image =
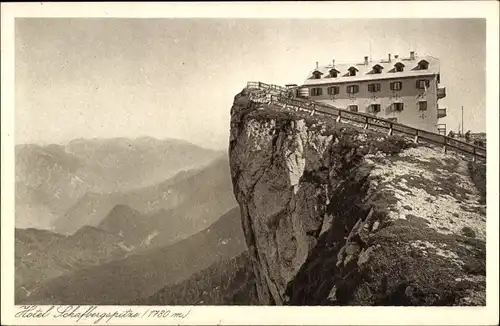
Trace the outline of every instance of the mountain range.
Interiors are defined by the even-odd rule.
[[[159,140],[148,137],[133,139],[120,138],[106,139],[78,139],[64,145],[50,145],[44,146],[29,144],[16,146],[15,182],[16,200],[16,228],[53,229],[57,231],[56,221],[61,218],[82,199],[84,203],[97,197],[103,196],[108,198],[130,192],[141,192],[141,188],[152,187],[171,178],[176,174],[185,171],[200,169],[222,155],[220,151],[205,149],[187,142],[173,139]],[[85,224],[78,223],[68,229],[70,234]],[[104,216],[108,214],[104,209]]]
[[[214,160],[207,166],[201,169],[180,172],[173,177],[154,185],[125,192],[119,192],[108,194],[100,194],[88,193],[84,196],[63,215],[54,222],[54,230],[61,233],[72,233],[84,225],[98,226],[112,232],[128,232],[122,228],[124,220],[130,220],[131,216],[137,216],[133,220],[140,221],[132,231],[134,237],[141,236],[146,237],[155,233],[159,234],[166,230],[179,232],[177,238],[193,234],[211,223],[236,204],[232,190],[232,185],[229,174],[229,165],[227,156],[221,156]],[[164,234],[165,241],[169,237]],[[178,227],[171,224],[177,223]],[[204,217],[198,219],[199,215]]]
[[[15,229],[15,280],[16,288],[20,289],[29,294],[32,288],[45,281],[82,268],[125,257],[132,249],[124,243],[123,238],[94,227],[84,226],[74,234],[70,236],[58,234],[47,230],[29,229]]]
[[[216,279],[218,274],[229,280],[235,280],[224,294],[214,282],[208,283],[200,294],[207,293],[217,301],[224,300],[248,288],[240,284],[249,277],[246,269],[248,262],[243,255],[246,247],[240,223],[240,217],[234,197],[227,154],[202,148],[176,140],[162,141],[146,138],[132,140],[122,139],[98,139],[73,141],[66,145],[20,145],[16,147],[16,230],[15,238],[16,303],[76,304],[119,304],[148,298],[166,287],[188,284],[201,275],[210,275],[209,279]],[[196,300],[186,295],[183,300]]]
[[[148,298],[133,301],[130,305],[259,305],[254,276],[248,252],[244,251],[236,257],[216,262],[209,267],[194,275],[186,280],[170,285],[166,286],[152,295]]]
[[[239,208],[233,208],[208,227],[192,236],[170,245],[138,252],[127,257],[102,264],[76,270],[48,280],[38,285],[32,289],[30,295],[26,295],[26,291],[19,289],[16,293],[16,303],[21,304],[125,304],[138,299],[150,297],[164,287],[173,284],[186,280],[195,274],[218,262],[232,259],[245,251],[246,246],[241,226]]]

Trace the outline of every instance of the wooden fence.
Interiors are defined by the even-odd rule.
[[[279,92],[283,92],[284,93],[288,91],[289,90],[285,87],[277,85],[263,83],[261,82],[248,82],[247,84],[247,88],[252,89],[261,89]]]
[[[286,87],[258,82],[248,82],[247,88],[251,90],[255,89],[267,91],[264,93],[270,95],[270,103],[285,105],[289,107],[307,110],[312,115],[316,114],[329,116],[336,119],[337,122],[344,122],[356,125],[361,126],[365,129],[385,130],[390,135],[398,134],[412,137],[415,142],[421,141],[439,146],[443,146],[444,151],[453,150],[472,155],[474,162],[478,159],[486,159],[486,149],[482,147],[477,146],[443,135],[415,128],[360,112],[354,112],[337,108],[331,105],[320,103],[307,99],[294,99],[287,96],[289,90]]]

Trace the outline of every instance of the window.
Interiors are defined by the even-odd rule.
[[[424,111],[427,110],[427,102],[425,101],[420,101],[418,104],[419,109],[420,111]]]
[[[351,86],[347,86],[347,93],[351,94],[358,93],[359,91],[359,86],[357,85],[349,85]]]
[[[430,81],[428,80],[417,80],[416,84],[416,88],[419,89],[424,89],[429,87],[430,83]]]
[[[321,72],[317,71],[316,71],[314,72],[313,73],[313,79],[320,79],[321,77]]]
[[[373,66],[373,73],[378,74],[382,72],[383,67],[377,64],[378,65]]]
[[[395,70],[398,72],[403,72],[404,70],[404,64],[398,62],[398,63],[395,64]]]
[[[322,94],[322,88],[311,88],[311,96],[321,96]]]
[[[357,69],[355,67],[351,67],[347,70],[349,71],[349,76],[356,76]]]
[[[403,111],[404,105],[403,103],[393,103],[393,111],[399,112]]]
[[[349,111],[354,112],[358,112],[358,106],[356,105],[349,105],[348,107]]]
[[[402,89],[402,82],[393,82],[391,83],[390,84],[390,90],[394,91],[398,91]]]
[[[380,83],[376,83],[374,84],[368,84],[368,91],[371,92],[379,92],[380,90],[381,83],[380,85]]]
[[[376,113],[380,112],[380,106],[381,108],[380,104],[371,104],[368,109],[368,112],[371,113]]]
[[[334,69],[330,70],[330,77],[335,78],[337,78],[338,74],[338,71]]]
[[[387,120],[391,121],[392,122],[397,122],[397,118],[393,117],[394,118],[388,118]]]
[[[339,94],[339,87],[337,86],[330,86],[332,87],[328,87],[327,90],[328,95],[335,95]]]
[[[422,70],[424,70],[428,69],[428,67],[429,63],[425,60],[421,60],[418,64],[418,68]]]

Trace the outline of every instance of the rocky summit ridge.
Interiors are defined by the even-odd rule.
[[[406,139],[359,128],[305,113],[283,110],[279,107],[253,101],[249,90],[245,89],[235,97],[231,113],[231,126],[229,150],[231,174],[235,196],[240,208],[243,228],[255,277],[259,299],[262,304],[291,305],[485,305],[485,253],[486,203],[471,174],[477,167],[460,155],[410,141]]]

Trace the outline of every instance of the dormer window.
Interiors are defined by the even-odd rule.
[[[377,64],[372,67],[373,71],[373,73],[378,74],[382,72],[383,67],[381,65]]]
[[[316,70],[317,71],[314,71],[312,75],[313,75],[312,78],[313,79],[320,79],[322,74],[320,71]]]
[[[405,65],[403,63],[399,62],[398,62],[393,66],[395,67],[395,71],[398,72],[403,72],[404,70]]]
[[[339,71],[334,68],[329,71],[330,73],[330,77],[335,78],[337,78]]]
[[[359,70],[356,67],[352,66],[348,69],[349,76],[356,76],[356,72]]]
[[[420,60],[422,61],[419,61],[418,65],[418,69],[420,70],[424,70],[428,69],[429,62],[425,60]]]

